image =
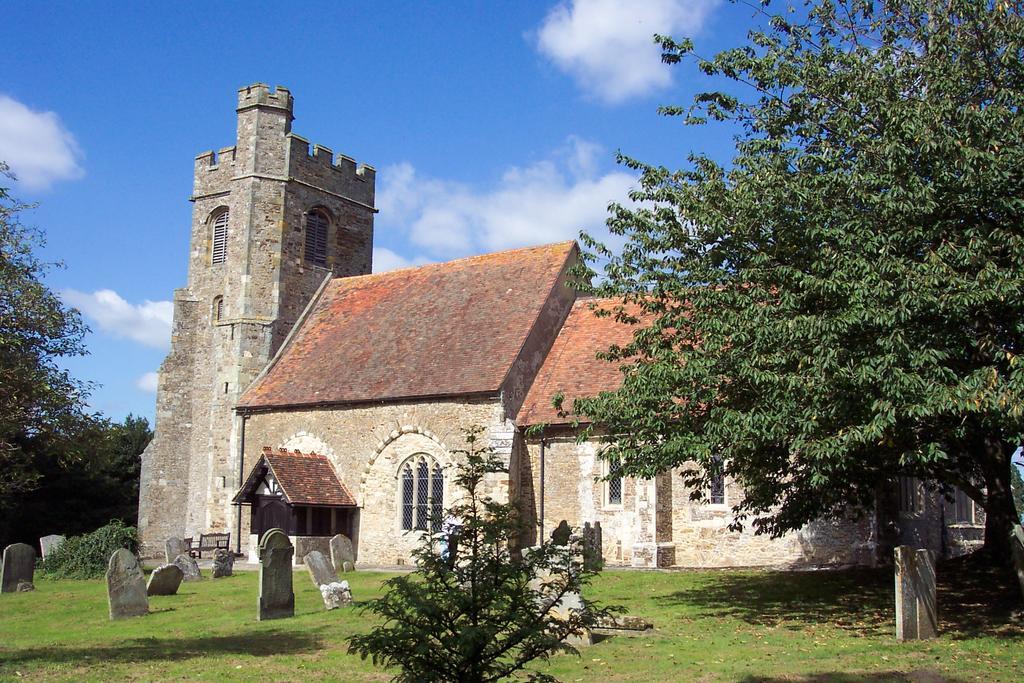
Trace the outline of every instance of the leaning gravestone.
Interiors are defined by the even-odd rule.
[[[4,549],[0,571],[0,592],[6,593],[17,592],[19,583],[33,583],[36,555],[33,547],[23,543],[16,543],[8,546]]]
[[[42,559],[45,561],[50,554],[65,540],[65,537],[61,535],[47,535],[39,539]]]
[[[181,568],[174,564],[166,564],[158,567],[151,574],[147,587],[147,595],[151,596],[156,595],[175,595],[182,582],[184,574]]]
[[[327,610],[332,610],[342,606],[347,606],[352,604],[352,595],[349,586],[348,581],[341,581],[320,585],[319,588]]]
[[[233,572],[234,554],[229,550],[222,548],[217,548],[214,553],[212,578],[219,578],[232,576]]]
[[[182,570],[184,577],[184,581],[188,582],[195,581],[200,581],[202,577],[197,561],[186,554],[181,554],[173,559],[173,564],[177,565]]]
[[[258,621],[294,616],[294,595],[292,581],[292,562],[294,549],[286,534],[280,529],[271,529],[264,534],[259,545],[259,557],[260,563],[259,576]]]
[[[311,551],[306,555],[305,562],[306,567],[315,586],[320,587],[328,584],[340,582],[337,575],[329,560],[319,551]]]
[[[167,539],[165,543],[165,556],[167,565],[175,562],[177,557],[181,555],[189,556],[191,550],[188,544],[182,539],[173,537]]]
[[[330,549],[331,559],[334,567],[346,572],[352,570],[346,567],[346,564],[354,568],[355,557],[354,548],[351,539],[341,533],[333,537],[330,542]]]
[[[142,570],[137,559],[133,553],[123,548],[114,552],[109,561],[106,574],[110,619],[114,620],[129,617],[142,616],[148,613],[148,601],[146,585]]]
[[[936,578],[933,553],[925,549],[916,549],[903,545],[895,549],[896,636],[899,641],[931,639],[937,636],[938,627],[937,618]]]

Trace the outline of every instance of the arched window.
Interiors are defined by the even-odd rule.
[[[226,262],[227,247],[227,234],[229,218],[229,210],[225,208],[219,213],[215,217],[213,221],[212,242],[211,263],[217,264]]]
[[[400,512],[401,528],[406,531],[415,530],[440,532],[443,510],[444,482],[443,471],[440,465],[427,456],[422,454],[412,458],[402,466],[399,478]]]
[[[313,210],[308,213],[306,219],[305,248],[305,261],[320,266],[326,266],[327,258],[327,244],[329,220],[321,210]]]
[[[218,296],[213,299],[212,313],[212,317],[214,322],[218,322],[222,320],[223,314],[223,296]]]
[[[605,498],[604,505],[607,507],[613,507],[622,506],[623,502],[623,478],[620,471],[619,461],[616,459],[604,460],[605,474]]]
[[[708,502],[712,505],[726,505],[726,493],[724,463],[720,457],[715,456],[713,462],[713,470],[711,473],[708,495]]]

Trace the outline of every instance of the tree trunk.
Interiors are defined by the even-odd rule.
[[[986,494],[985,514],[986,512],[984,551],[998,564],[1008,564],[1012,561],[1010,539],[1014,524],[1019,523],[1011,489],[1011,456],[1015,448],[1000,440],[986,439],[985,452],[980,461],[985,478]]]

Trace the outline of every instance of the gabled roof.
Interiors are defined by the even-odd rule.
[[[356,500],[342,481],[337,477],[334,468],[325,456],[314,453],[304,453],[282,449],[276,452],[269,447],[264,447],[262,454],[234,499],[236,503],[248,502],[268,472],[280,486],[286,502],[292,505],[306,505],[340,507],[356,506]]]
[[[622,302],[616,299],[583,298],[576,301],[532,385],[524,403],[516,418],[517,425],[524,426],[543,424],[567,424],[573,422],[572,406],[576,398],[594,396],[604,391],[614,391],[622,385],[621,364],[598,359],[596,354],[608,350],[613,344],[624,345],[632,341],[636,326],[618,322],[613,316],[597,317],[594,308],[609,310]],[[562,410],[570,414],[562,417],[552,404],[555,395],[563,394]],[[640,312],[637,306],[626,306],[629,315],[638,316]]]
[[[560,277],[577,255],[574,241],[501,252],[419,267],[363,276],[338,278],[329,282],[275,362],[240,398],[239,408],[251,408],[323,405],[407,398],[481,394],[497,394]]]

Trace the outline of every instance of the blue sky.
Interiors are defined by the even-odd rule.
[[[710,85],[691,65],[663,66],[649,36],[659,33],[693,37],[702,55],[739,42],[753,21],[751,9],[713,0],[549,0],[533,2],[245,3],[8,3],[0,33],[0,154],[19,175],[11,193],[40,205],[24,219],[47,232],[46,257],[67,264],[49,276],[49,283],[83,312],[93,332],[86,338],[91,355],[68,363],[76,376],[96,383],[93,407],[117,420],[130,412],[153,418],[155,373],[168,348],[172,291],[185,284],[193,156],[235,142],[235,90],[254,81],[285,85],[295,97],[295,133],[378,168],[375,270],[569,238],[584,230],[602,234],[607,202],[624,199],[636,176],[613,162],[617,150],[647,161],[679,167],[692,149],[727,159],[731,145],[728,129],[692,130],[655,114],[659,104],[688,102],[693,93]]]

